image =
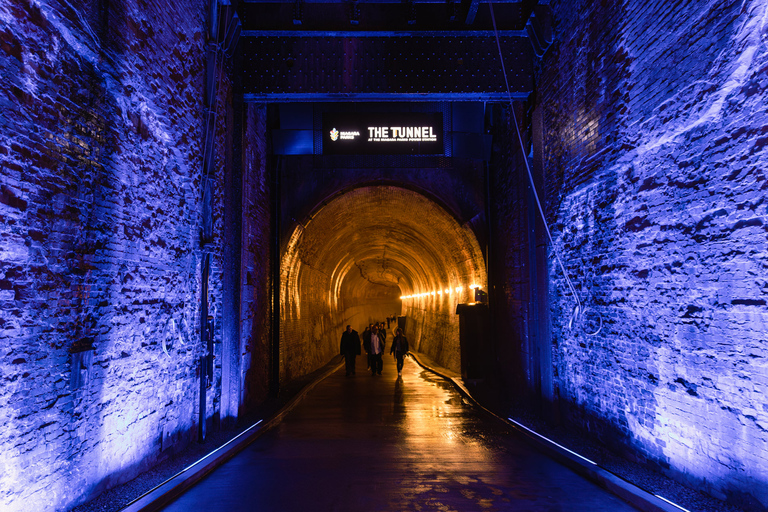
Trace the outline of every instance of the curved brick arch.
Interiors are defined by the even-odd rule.
[[[394,314],[407,316],[406,330],[413,346],[452,368],[459,368],[458,320],[454,314],[456,303],[473,301],[472,285],[486,286],[486,266],[477,238],[469,227],[460,224],[451,213],[431,199],[410,189],[391,185],[377,185],[355,188],[320,205],[305,225],[298,225],[292,233],[281,258],[281,339],[283,358],[283,376],[289,378],[312,370],[335,353],[339,335],[346,323],[361,331],[370,321],[381,321]]]
[[[409,191],[425,198],[439,207],[461,224],[478,213],[475,209],[477,208],[477,197],[468,198],[473,208],[470,213],[468,206],[457,200],[456,194],[449,193],[439,188],[433,189],[435,181],[430,174],[428,179],[419,180],[412,176],[396,178],[390,178],[382,176],[362,176],[355,180],[343,182],[334,187],[331,192],[312,197],[307,197],[306,203],[299,205],[303,208],[295,213],[298,220],[291,218],[293,222],[289,229],[294,229],[298,223],[304,226],[308,225],[317,214],[328,204],[358,189],[378,187],[392,187]],[[461,185],[453,184],[457,187],[474,187],[469,183],[462,183]]]

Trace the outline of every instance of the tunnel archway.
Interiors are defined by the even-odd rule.
[[[361,332],[371,321],[382,321],[394,315],[405,316],[406,333],[413,348],[428,355],[446,367],[460,370],[459,324],[455,312],[456,304],[474,301],[474,287],[486,288],[486,264],[475,234],[435,201],[415,191],[392,185],[369,185],[348,191],[317,207],[304,223],[298,223],[283,246],[281,258],[280,366],[281,380],[303,375],[317,368],[338,352],[338,337],[348,323]]]

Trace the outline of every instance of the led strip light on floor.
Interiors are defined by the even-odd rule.
[[[529,428],[508,416],[507,420],[513,424],[534,436],[563,450],[595,466],[600,467],[597,463],[577,453]],[[687,509],[657,494],[653,494],[654,496],[684,512],[692,512]]]
[[[172,477],[173,478],[187,471],[204,460],[214,455],[236,441],[243,436],[250,432],[261,423],[264,421],[260,420],[242,432],[223,445],[188,466]]]
[[[207,454],[169,478],[132,500],[119,510],[123,511],[146,510],[156,510],[154,503],[161,498],[160,494],[154,498],[149,496],[167,486],[175,487],[174,481],[180,478],[186,473],[207,460],[215,459],[215,455],[222,451],[242,437],[252,432],[264,420],[259,420],[239,434],[218,448]],[[150,499],[150,501],[141,505],[142,500]],[[161,492],[163,495],[169,491]]]
[[[577,457],[593,465],[597,466],[597,463],[567,448],[544,436],[532,430],[511,418],[506,419],[520,428],[541,439],[556,446]]]
[[[654,494],[654,496],[675,507],[685,512],[692,512],[687,509],[663,497],[657,494]]]

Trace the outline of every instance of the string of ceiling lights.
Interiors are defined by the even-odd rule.
[[[449,288],[427,292],[418,293],[409,295],[404,295],[399,298],[402,300],[406,300],[419,298],[432,297],[442,296],[444,295],[448,296],[454,293],[458,294],[464,291],[464,287],[459,286],[454,288]],[[471,284],[473,285],[468,286],[468,289],[473,291],[478,289],[482,289],[482,286],[475,284]]]

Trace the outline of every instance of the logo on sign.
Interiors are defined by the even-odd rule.
[[[330,136],[332,141],[336,141],[339,137],[339,131],[335,128],[333,128],[330,132]]]

